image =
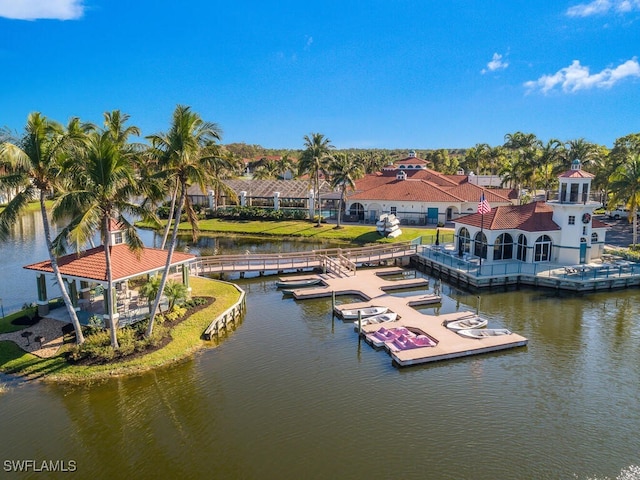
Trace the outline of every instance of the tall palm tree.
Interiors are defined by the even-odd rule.
[[[331,151],[334,147],[331,143],[330,139],[319,133],[313,133],[304,136],[304,143],[305,149],[298,164],[299,174],[303,174],[308,173],[311,177],[313,184],[314,202],[315,204],[314,209],[317,213],[317,227],[320,227],[321,221],[320,185],[320,173],[326,173],[327,167],[332,158]]]
[[[329,166],[331,173],[331,186],[334,188],[340,188],[340,198],[337,219],[337,229],[341,228],[341,218],[342,210],[346,200],[346,192],[348,188],[355,189],[355,181],[364,175],[363,167],[358,160],[348,153],[337,153],[334,157]]]
[[[479,175],[486,173],[487,166],[491,149],[489,145],[485,143],[481,144],[477,144],[473,147],[468,149],[465,155],[465,163],[470,170],[475,167],[476,174]]]
[[[582,138],[566,141],[565,157],[566,165],[568,168],[575,159],[580,160],[583,166],[588,165],[595,160],[598,152],[597,149],[597,145],[589,142]]]
[[[541,178],[544,190],[545,190],[545,200],[548,200],[549,191],[551,187],[551,183],[554,181],[559,173],[559,168],[562,168],[562,159],[564,151],[564,145],[558,139],[551,139],[541,148],[539,159],[539,165],[541,173]]]
[[[45,201],[48,196],[60,182],[64,174],[61,161],[75,141],[80,139],[79,135],[84,130],[74,118],[66,131],[61,125],[36,112],[29,115],[24,136],[16,143],[3,142],[0,146],[0,157],[7,166],[10,173],[0,177],[0,185],[7,185],[19,191],[0,214],[0,239],[7,238],[11,225],[15,224],[21,214],[31,200],[38,197],[47,249],[56,281],[60,288],[62,297],[76,334],[76,342],[81,345],[84,341],[84,336],[72,301],[64,285],[51,235],[51,225]]]
[[[520,183],[527,179],[529,180],[528,186],[535,191],[537,177],[539,174],[538,170],[539,150],[541,146],[540,140],[532,133],[527,134],[519,131],[512,134],[510,133],[505,135],[505,142],[503,147],[513,153],[517,161],[510,164],[519,171],[522,175],[516,175],[521,177],[518,186],[520,188]]]
[[[168,132],[147,137],[151,142],[152,154],[161,170],[159,174],[166,178],[176,181],[178,202],[169,223],[173,222],[173,229],[165,265],[157,295],[152,307],[147,333],[149,337],[153,331],[155,317],[167,280],[173,256],[177,243],[177,237],[181,214],[184,208],[192,228],[192,237],[198,237],[197,216],[187,196],[187,190],[190,185],[196,183],[204,192],[208,183],[215,179],[212,172],[221,168],[219,149],[215,142],[221,139],[221,129],[214,123],[206,122],[196,113],[191,111],[190,107],[178,105],[174,111],[170,128]]]
[[[81,162],[77,162],[72,172],[73,182],[60,196],[54,206],[54,219],[71,214],[72,219],[66,227],[62,229],[54,243],[59,251],[66,250],[71,243],[79,250],[98,231],[104,248],[107,279],[107,287],[105,291],[105,301],[109,323],[111,344],[114,349],[119,348],[117,337],[117,319],[114,314],[114,292],[111,253],[112,246],[111,242],[110,225],[114,220],[124,232],[124,240],[133,251],[140,251],[144,246],[133,223],[129,221],[126,214],[147,219],[154,216],[145,207],[137,204],[132,201],[140,191],[134,175],[134,164],[127,154],[129,150],[126,143],[115,139],[111,130],[91,133],[86,143]]]
[[[640,205],[640,153],[632,153],[627,162],[619,166],[611,176],[609,188],[612,193],[609,206],[611,208],[622,203],[630,209],[630,219],[633,223],[633,234],[632,239],[633,245],[637,245],[637,227],[638,221],[637,216]]]

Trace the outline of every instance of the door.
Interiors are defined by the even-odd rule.
[[[438,222],[438,208],[428,208],[427,213],[427,223],[430,224],[437,224]]]
[[[579,263],[584,264],[582,263],[586,263],[586,259],[587,245],[585,238],[581,239],[580,248],[580,256]]]

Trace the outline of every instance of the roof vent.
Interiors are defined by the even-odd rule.
[[[407,176],[405,172],[403,171],[399,171],[396,175],[396,179],[399,180],[406,180]]]

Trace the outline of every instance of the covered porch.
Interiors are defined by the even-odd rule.
[[[123,326],[140,321],[149,315],[150,306],[148,301],[141,293],[142,286],[155,275],[160,275],[165,267],[168,251],[146,247],[140,252],[133,251],[123,244],[111,246],[112,281],[108,282],[104,246],[58,258],[58,265],[63,278],[63,287],[67,290],[82,325],[104,326],[112,316],[116,325]],[[42,317],[55,319],[70,322],[66,307],[49,311],[49,279],[52,288],[61,288],[56,284],[50,260],[46,260],[23,267],[36,272],[38,314]],[[171,263],[170,278],[180,280],[189,290],[190,263],[195,259],[195,255],[178,252],[174,252]],[[167,299],[163,298],[160,309],[165,310],[168,305]]]

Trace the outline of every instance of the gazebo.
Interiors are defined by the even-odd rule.
[[[127,324],[143,318],[143,310],[148,312],[148,305],[143,305],[138,302],[138,291],[129,285],[132,279],[145,276],[149,278],[154,274],[162,271],[165,267],[168,251],[155,248],[144,248],[140,251],[132,251],[127,245],[122,243],[122,236],[115,232],[111,232],[114,245],[109,247],[111,251],[112,283],[108,283],[104,246],[95,247],[76,254],[70,254],[58,258],[58,265],[66,287],[81,322],[86,324],[91,316],[102,315],[107,322],[112,314],[115,324],[120,316],[124,316]],[[54,274],[50,259],[22,267],[37,272],[38,313],[42,316],[56,316],[49,314],[49,297],[47,291],[47,277]],[[189,279],[190,263],[195,259],[195,255],[181,252],[173,252],[171,267],[174,275],[180,275],[183,284],[189,287]],[[108,302],[109,295],[105,295],[104,291],[111,291],[112,302]]]

